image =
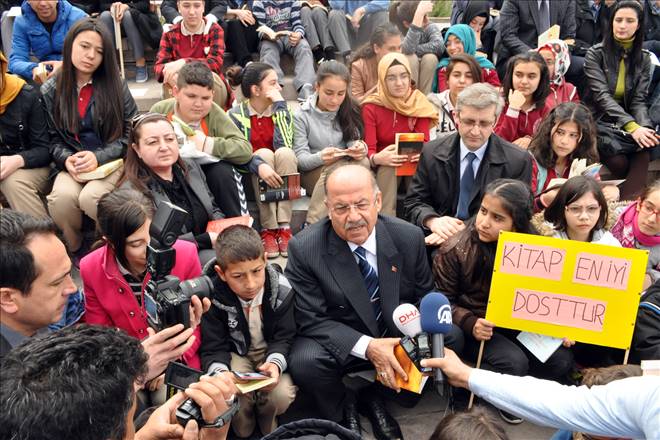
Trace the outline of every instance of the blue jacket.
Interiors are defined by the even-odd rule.
[[[9,71],[19,75],[27,80],[32,80],[32,71],[39,63],[31,61],[31,55],[41,61],[61,60],[64,40],[68,31],[76,21],[87,16],[82,10],[72,5],[67,0],[59,0],[57,18],[50,35],[39,19],[36,14],[26,0],[21,6],[22,16],[16,18],[13,29],[12,48],[9,63]]]

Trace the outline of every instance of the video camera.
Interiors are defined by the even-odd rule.
[[[150,242],[147,248],[147,270],[150,275],[150,279],[145,287],[144,296],[145,308],[149,325],[157,331],[182,323],[186,329],[190,326],[189,306],[191,297],[196,294],[199,298],[209,297],[213,289],[212,281],[208,276],[202,276],[181,282],[176,276],[169,275],[176,262],[176,250],[172,247],[182,229],[188,213],[179,207],[166,201],[161,201],[150,226]]]

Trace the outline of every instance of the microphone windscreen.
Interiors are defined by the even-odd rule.
[[[403,303],[396,308],[393,313],[393,321],[394,323],[401,333],[407,336],[413,337],[420,333],[421,333],[420,312],[414,305],[407,303]]]
[[[450,303],[446,296],[439,292],[431,292],[423,297],[420,305],[421,325],[423,331],[432,334],[447,334],[451,331],[452,323],[452,315]]]

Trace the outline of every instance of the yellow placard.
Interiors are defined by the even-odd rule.
[[[501,327],[530,332],[604,346],[626,349],[630,347],[648,256],[648,251],[594,244],[519,233],[503,232],[499,237],[487,310],[486,319]]]

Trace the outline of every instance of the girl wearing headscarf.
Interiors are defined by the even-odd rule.
[[[468,25],[474,30],[476,38],[476,51],[484,53],[488,53],[483,40],[484,33],[483,32],[488,24],[490,17],[490,2],[487,0],[472,0],[468,2],[463,15],[461,23]]]
[[[484,56],[476,54],[476,35],[473,29],[469,26],[465,24],[457,24],[450,27],[446,32],[445,39],[446,51],[449,56],[440,60],[437,67],[437,72],[433,86],[433,92],[440,92],[447,89],[446,76],[446,70],[450,61],[450,57],[459,53],[465,53],[474,56],[482,69],[482,75],[483,81],[497,87],[501,86],[494,64]]]
[[[362,115],[364,122],[364,140],[368,147],[368,155],[372,169],[376,169],[376,177],[383,196],[382,213],[390,215],[396,215],[396,196],[398,184],[396,169],[407,161],[407,156],[397,154],[395,139],[397,133],[423,133],[425,142],[429,142],[429,130],[438,123],[438,112],[423,94],[412,87],[410,67],[406,55],[393,52],[383,56],[378,65],[378,84],[376,92],[367,96],[363,102]],[[411,159],[418,162],[419,154]]]
[[[555,39],[548,42],[535,50],[545,59],[550,75],[550,82],[551,92],[547,99],[546,106],[551,109],[564,102],[574,102],[579,103],[580,99],[577,90],[573,84],[567,82],[564,77],[570,66],[570,53],[567,45],[563,40]]]
[[[0,189],[12,209],[30,214],[37,217],[47,216],[47,211],[41,197],[49,191],[49,170],[48,166],[50,162],[49,141],[44,110],[40,102],[40,90],[29,84],[19,76],[7,73],[8,62],[3,53],[0,51]]]

